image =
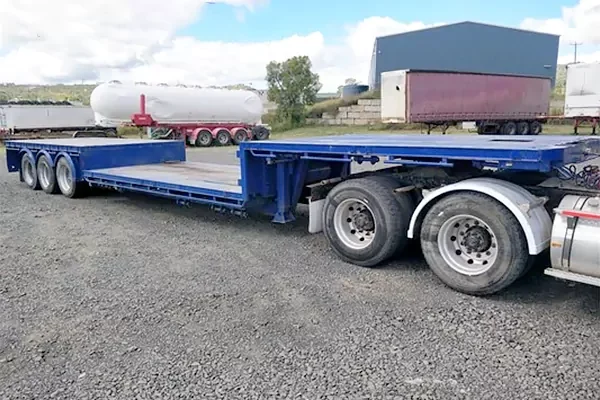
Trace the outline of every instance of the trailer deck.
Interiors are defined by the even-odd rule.
[[[597,136],[561,136],[557,135],[539,136],[465,135],[449,135],[426,137],[416,134],[368,135],[347,134],[347,135],[301,138],[262,142],[244,142],[240,148],[246,150],[266,152],[306,153],[318,153],[350,157],[358,155],[377,155],[408,164],[412,161],[427,159],[427,164],[441,165],[450,163],[454,160],[467,160],[490,166],[528,170],[550,171],[554,165],[582,162],[598,155],[599,140]]]
[[[596,137],[550,136],[512,137],[500,136],[454,135],[429,137],[413,134],[394,134],[390,135],[348,135],[280,140],[242,142],[238,151],[239,167],[186,161],[185,143],[181,141],[153,141],[142,139],[81,138],[10,141],[6,143],[8,169],[12,172],[19,171],[21,154],[29,154],[35,161],[43,153],[53,160],[66,156],[73,164],[75,181],[86,181],[93,185],[147,193],[183,201],[203,203],[235,210],[258,209],[274,217],[274,222],[288,222],[294,220],[293,211],[306,185],[324,180],[349,175],[351,162],[381,162],[392,165],[452,167],[458,162],[469,163],[478,168],[486,167],[546,172],[566,164],[582,162],[600,155],[600,140]]]

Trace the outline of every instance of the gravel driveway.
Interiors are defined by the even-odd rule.
[[[599,399],[600,316],[598,288],[565,283],[534,273],[500,296],[481,299],[459,294],[439,284],[416,251],[381,268],[370,270],[343,264],[330,252],[323,236],[306,234],[307,219],[302,216],[294,226],[274,226],[265,219],[244,220],[214,213],[202,207],[183,208],[166,201],[114,194],[75,200],[28,191],[5,166],[0,168],[0,399],[187,399],[195,398],[468,399]],[[234,150],[190,151],[190,158],[232,163]]]

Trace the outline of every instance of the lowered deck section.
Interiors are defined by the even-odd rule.
[[[195,162],[169,162],[171,163],[152,164],[84,171],[84,177],[108,179],[115,178],[145,182],[149,184],[154,184],[162,182],[189,188],[206,189],[228,193],[236,193],[241,194],[242,190],[239,184],[240,174],[240,166]]]

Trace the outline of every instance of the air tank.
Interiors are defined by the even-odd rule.
[[[103,126],[113,126],[132,121],[132,115],[140,112],[140,96],[144,93],[146,100],[146,113],[152,116],[153,120],[159,123],[166,124],[203,122],[208,123],[235,123],[252,125],[260,123],[263,112],[263,105],[261,100],[255,93],[245,90],[232,90],[177,86],[128,84],[113,81],[101,84],[94,89],[90,98],[90,104],[94,112],[97,124]]]

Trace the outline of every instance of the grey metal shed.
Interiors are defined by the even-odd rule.
[[[410,69],[463,72],[550,77],[554,86],[557,67],[559,36],[523,30],[466,21],[452,24],[377,38],[374,43],[369,80],[370,89],[379,88],[381,73],[395,70]]]

